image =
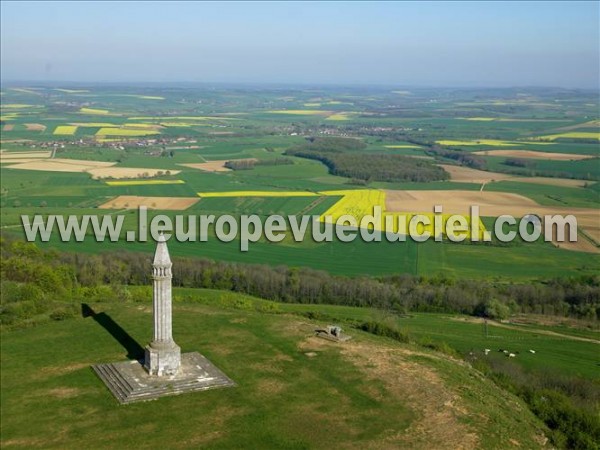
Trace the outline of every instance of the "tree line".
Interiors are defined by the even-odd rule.
[[[504,173],[522,176],[539,177],[583,179],[592,181],[597,180],[597,176],[591,173],[583,174],[560,170],[543,170],[538,168],[537,162],[522,158],[505,158],[502,164],[494,167],[494,171]],[[440,161],[444,160],[450,160],[454,161],[460,165],[480,170],[490,170],[484,158],[467,151],[455,149],[446,149],[434,144],[421,144],[429,147],[426,151],[427,154],[434,157]]]
[[[469,167],[474,169],[483,170],[487,168],[484,158],[464,151],[441,149],[443,148],[435,147],[426,151],[426,153],[432,156],[444,158],[458,162],[460,165]]]
[[[220,289],[252,295],[273,301],[312,304],[330,304],[377,308],[399,313],[411,311],[457,313],[476,315],[500,319],[515,313],[532,313],[565,316],[595,320],[600,319],[600,276],[582,276],[570,278],[558,278],[528,283],[511,283],[482,280],[458,280],[441,277],[418,277],[406,274],[380,277],[347,277],[307,268],[245,264],[190,258],[174,258],[173,285],[182,287]],[[57,299],[92,301],[99,299],[127,300],[127,285],[151,285],[151,255],[126,252],[110,252],[97,255],[74,253],[60,253],[53,250],[43,251],[34,244],[3,239],[1,247],[3,256],[0,266],[2,285],[2,305],[1,316],[3,321],[13,313],[18,316],[24,307],[32,315],[57,306],[60,314],[64,306]]]
[[[449,174],[439,167],[427,160],[412,158],[407,156],[375,153],[362,153],[357,151],[365,148],[366,144],[360,140],[349,138],[326,138],[320,137],[308,139],[306,143],[298,145],[286,150],[285,154],[319,161],[326,165],[332,175],[342,176],[356,180],[394,182],[410,181],[415,182],[425,182],[449,179]]]

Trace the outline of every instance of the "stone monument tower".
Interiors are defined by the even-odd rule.
[[[172,335],[172,265],[167,246],[165,237],[161,235],[158,240],[153,262],[153,339],[145,350],[145,357],[143,361],[134,360],[97,364],[91,367],[121,404],[155,399],[164,396],[176,395],[188,392],[235,386],[234,382],[229,378],[210,361],[198,352],[189,352],[181,354],[180,348],[174,341]]]
[[[146,347],[144,365],[149,374],[159,376],[176,374],[180,366],[181,360],[180,348],[174,341],[172,335],[172,274],[171,270],[172,264],[164,235],[161,234],[158,240],[153,262],[153,307],[154,333],[152,342]]]

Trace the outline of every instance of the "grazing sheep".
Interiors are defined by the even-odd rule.
[[[484,354],[487,355],[488,355],[491,350],[489,349],[484,349]]]
[[[529,352],[533,354],[537,353],[536,352],[535,350],[531,350],[530,348]]]
[[[514,353],[510,353],[509,352],[508,357],[516,357],[516,354]]]

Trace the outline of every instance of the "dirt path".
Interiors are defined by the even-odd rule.
[[[408,399],[410,404],[414,406],[418,417],[409,428],[385,439],[376,446],[380,448],[390,447],[403,448],[470,449],[478,447],[478,435],[458,419],[469,414],[462,404],[462,399],[451,391],[434,371],[421,364],[406,361],[399,349],[381,348],[359,343],[352,343],[345,346],[342,354],[349,356],[368,377],[384,381],[388,390],[399,397]]]
[[[564,334],[548,330],[532,330],[521,327],[500,323],[493,323],[493,325],[498,327],[503,328],[519,331],[523,331],[536,334],[540,334],[557,337],[564,339],[592,343],[596,344],[600,344],[600,341],[595,339],[576,336]]]
[[[488,324],[496,327],[518,331],[557,337],[564,339],[597,344],[600,344],[600,340],[565,334],[549,330],[535,329],[529,329],[525,327],[512,325],[489,320]],[[481,324],[481,319],[464,317],[460,318],[450,318],[450,320],[461,321],[468,321],[466,322]]]
[[[389,395],[402,399],[413,409],[417,417],[408,429],[400,430],[394,434],[373,443],[370,448],[386,449],[399,448],[473,449],[478,447],[478,437],[474,430],[469,428],[460,418],[468,416],[468,412],[460,396],[451,391],[435,371],[425,365],[407,360],[407,356],[420,354],[406,349],[379,344],[375,346],[369,343],[351,341],[344,343],[340,353],[366,375],[368,380],[375,382],[383,382]],[[300,343],[301,350],[318,350],[335,344],[316,337],[311,337]],[[424,357],[435,357],[431,355],[423,353]]]

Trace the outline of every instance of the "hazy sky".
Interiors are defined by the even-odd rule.
[[[58,81],[156,81],[247,82],[373,84],[439,86],[555,86],[597,88],[599,80],[599,38],[600,8],[598,2],[465,2],[380,2],[330,2],[314,3],[268,2],[197,3],[189,2],[13,2],[3,0],[1,4],[1,80]]]

